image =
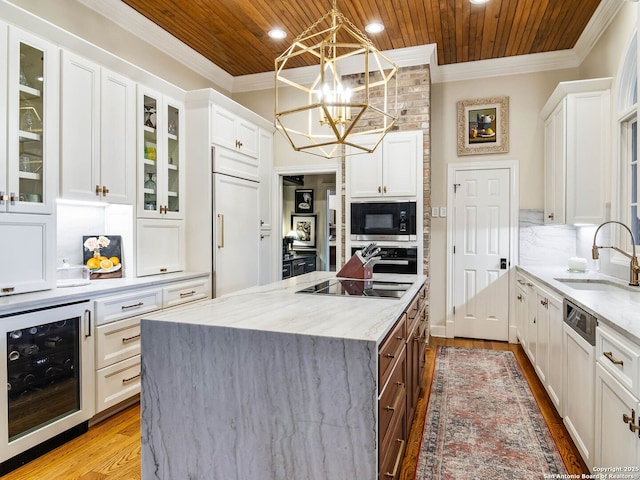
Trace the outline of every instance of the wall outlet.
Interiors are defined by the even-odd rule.
[[[440,217],[445,218],[447,215],[447,208],[445,207],[440,207],[439,215]]]
[[[438,207],[432,207],[431,213],[431,217],[433,218],[437,218],[438,217],[438,213],[439,211]]]

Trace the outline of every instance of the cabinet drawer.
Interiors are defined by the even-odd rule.
[[[163,288],[162,293],[163,308],[171,307],[198,300],[204,299],[209,297],[208,286],[209,284],[208,279],[203,279],[187,282],[183,282]]]
[[[98,326],[96,329],[96,368],[100,369],[131,357],[140,354],[140,317],[136,317]]]
[[[124,294],[116,296],[99,299],[95,301],[95,312],[96,324],[100,325],[143,314],[157,310],[162,309],[162,290],[158,289],[151,290],[137,291],[130,294]]]
[[[405,416],[404,406],[400,416],[399,414],[398,422],[393,424],[393,430],[387,442],[381,443],[381,447],[379,453],[379,480],[396,480],[400,478],[400,471],[406,447],[406,443]]]
[[[378,361],[379,387],[379,393],[383,389],[395,364],[401,357],[406,340],[406,319],[407,315],[403,314],[400,319],[392,330],[382,343],[379,350]]]
[[[141,365],[140,354],[128,359],[117,363],[108,367],[98,370],[96,380],[96,413],[111,407],[139,393],[140,393],[140,383]]]
[[[407,330],[410,334],[415,327],[416,323],[417,323],[420,311],[420,305],[421,305],[419,292],[414,298],[409,306],[406,311],[407,315]]]
[[[378,404],[378,429],[379,438],[384,440],[387,436],[390,425],[395,423],[399,415],[401,415],[406,399],[406,361],[398,361],[395,366],[391,374],[390,379],[380,397]]]
[[[640,355],[640,347],[631,343],[615,332],[605,327],[599,326],[596,330],[596,357],[599,363],[636,396],[640,396],[640,375],[639,371]]]

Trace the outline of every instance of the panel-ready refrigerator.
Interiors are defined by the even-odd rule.
[[[229,174],[230,170],[223,166],[231,164],[241,165],[244,155],[215,146],[212,150],[212,199],[213,277],[213,293],[215,297],[259,284],[260,224],[259,215],[259,182],[249,174],[243,175],[242,168],[237,168],[232,172],[236,175]],[[247,157],[246,162],[256,161]]]

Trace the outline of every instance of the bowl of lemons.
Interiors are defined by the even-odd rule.
[[[119,258],[114,256],[111,257],[102,256],[98,257],[94,257],[87,259],[86,265],[92,273],[108,273],[113,272],[119,270],[122,266]]]

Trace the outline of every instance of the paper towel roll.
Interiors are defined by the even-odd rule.
[[[568,263],[569,270],[577,272],[585,272],[587,267],[587,260],[584,258],[576,257],[573,257],[569,258]]]

